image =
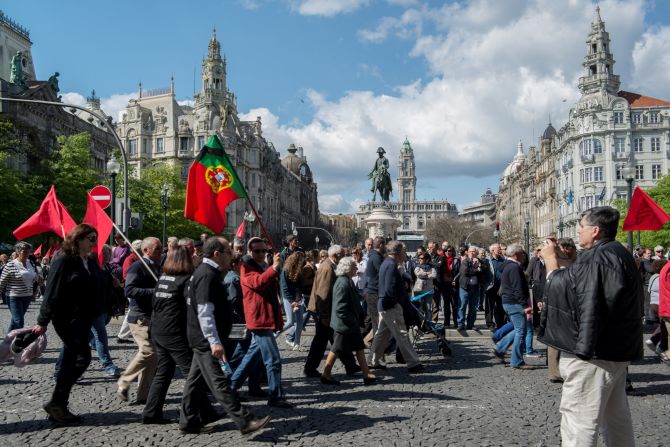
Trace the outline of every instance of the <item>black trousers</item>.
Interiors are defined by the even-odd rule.
[[[91,361],[91,352],[88,339],[92,325],[92,321],[73,320],[71,321],[54,321],[53,325],[56,332],[63,344],[59,358],[60,362],[59,368],[56,373],[56,384],[52,395],[51,404],[62,406],[67,406],[69,401],[69,397],[72,387],[88,367]]]
[[[441,289],[442,287],[442,295],[444,303],[444,325],[447,326],[450,324],[450,316],[453,321],[454,327],[457,327],[457,315],[459,304],[459,299],[457,287],[453,287],[450,283],[443,283]]]
[[[488,327],[494,326],[498,328],[502,327],[506,321],[506,314],[502,305],[502,299],[498,294],[499,286],[493,286],[492,288],[486,291],[485,310],[485,320]]]
[[[180,416],[179,426],[183,429],[198,429],[204,424],[199,415],[204,391],[203,386],[207,387],[214,397],[223,407],[227,414],[239,429],[243,429],[254,416],[248,409],[241,405],[239,397],[236,392],[232,390],[230,378],[225,375],[221,368],[218,360],[212,356],[210,351],[202,351],[194,349],[190,370],[184,388]]]
[[[329,342],[332,344],[333,340],[334,332],[332,328],[328,326],[324,326],[317,317],[316,328],[316,332],[311,344],[304,369],[307,371],[317,370],[324,356]],[[354,371],[357,366],[352,352],[345,352],[338,356],[338,358],[344,365],[347,372]]]
[[[163,408],[168,390],[177,366],[184,378],[188,378],[192,362],[193,352],[186,340],[182,335],[161,335],[152,333],[152,340],[154,344],[157,357],[157,369],[147,397],[147,402],[143,411],[143,417],[159,419],[163,417]],[[200,419],[204,421],[210,421],[214,419],[216,414],[206,394],[206,386],[203,379],[201,386],[197,387],[195,392],[200,394],[193,397],[201,402],[200,411]]]

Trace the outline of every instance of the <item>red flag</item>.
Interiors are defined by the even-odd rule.
[[[40,244],[34,251],[33,254],[37,256],[42,254],[42,245],[44,244]]]
[[[88,199],[87,210],[82,223],[86,223],[96,228],[98,234],[97,251],[101,265],[102,263],[102,248],[108,240],[112,230],[113,226],[111,219],[103,209],[98,204],[89,193],[87,193]]]
[[[246,192],[217,135],[212,135],[208,140],[189,169],[184,215],[188,219],[193,220],[207,226],[216,233],[220,233],[226,228],[226,216],[225,211],[227,206],[236,199],[247,197]]]
[[[64,238],[76,225],[64,206],[57,198],[54,186],[52,185],[51,189],[41,204],[40,209],[13,232],[14,235],[17,240],[22,240],[34,235],[50,231]]]
[[[52,257],[59,249],[59,243],[60,242],[56,241],[55,245],[48,249],[47,253],[46,253],[45,257]]]
[[[238,228],[235,236],[235,237],[239,239],[244,239],[245,223],[244,219]]]
[[[624,221],[623,228],[624,231],[642,230],[660,230],[666,222],[670,221],[670,216],[652,199],[645,193],[643,189],[638,186],[635,189],[632,196],[628,212]]]

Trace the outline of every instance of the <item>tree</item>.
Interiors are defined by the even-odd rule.
[[[473,223],[459,218],[442,218],[440,219],[435,219],[432,223],[427,226],[425,234],[428,241],[435,241],[438,245],[443,241],[447,241],[453,246],[457,247],[466,243],[482,246],[487,246],[493,242],[493,229],[483,225],[473,225]]]

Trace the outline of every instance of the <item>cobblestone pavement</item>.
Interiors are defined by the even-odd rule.
[[[544,358],[530,359],[528,363],[543,366],[536,371],[516,371],[497,363],[490,354],[491,344],[486,332],[469,331],[468,338],[451,334],[453,357],[445,360],[437,353],[434,339],[419,340],[418,350],[428,370],[424,374],[409,376],[403,367],[390,361],[388,370],[378,372],[382,382],[365,388],[360,377],[346,377],[339,363],[333,372],[342,381],[342,387],[326,387],[316,379],[304,379],[301,374],[306,353],[290,351],[280,337],[283,362],[283,382],[290,400],[298,405],[292,410],[268,408],[263,401],[252,401],[248,404],[257,415],[271,414],[274,418],[266,430],[249,439],[242,437],[229,419],[220,421],[215,433],[204,435],[182,435],[175,424],[166,426],[145,426],[140,423],[142,408],[118,401],[115,395],[115,380],[104,375],[94,353],[91,365],[73,391],[70,406],[73,412],[84,415],[84,423],[76,427],[55,427],[49,423],[41,407],[51,394],[53,369],[60,342],[51,328],[47,353],[33,364],[21,369],[6,365],[0,366],[0,446],[168,446],[187,445],[191,447],[245,442],[259,445],[334,446],[376,444],[385,446],[477,446],[500,445],[547,446],[560,444],[560,418],[558,410],[561,386],[547,382]],[[670,416],[670,370],[647,351],[644,360],[629,369],[637,391],[630,399],[638,446],[667,446],[667,422]],[[135,352],[134,345],[118,344],[115,337],[121,321],[113,319],[108,327],[112,355],[117,365],[123,368]],[[166,404],[165,417],[177,419],[183,379],[173,380]],[[4,305],[0,311],[0,327],[7,328],[9,312]],[[35,321],[37,305],[33,304],[26,316],[27,325]],[[310,343],[309,331],[302,343]]]

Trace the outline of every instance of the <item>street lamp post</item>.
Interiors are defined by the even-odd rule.
[[[161,192],[161,201],[163,209],[163,245],[165,246],[166,242],[167,226],[167,211],[170,197],[171,193],[170,187],[167,183],[162,185]]]
[[[628,210],[630,210],[630,206],[632,195],[633,187],[633,183],[635,176],[635,168],[633,165],[632,158],[629,158],[627,165],[622,169],[623,176],[627,184],[627,198]],[[627,231],[627,240],[631,253],[633,250],[633,235],[632,231]]]
[[[319,239],[318,235],[315,237],[316,249],[318,249],[319,245]]]
[[[128,174],[129,176],[128,167],[127,155],[121,141],[110,122],[107,121],[107,118],[82,106],[67,103],[59,102],[14,98],[0,97],[0,101],[2,101],[50,105],[81,110],[90,114],[97,118],[103,126],[104,125],[115,139],[120,149],[123,161],[124,171],[124,206],[122,218],[123,217],[121,229],[126,233],[128,229],[129,219],[129,215]]]
[[[111,179],[111,193],[112,197],[111,210],[111,219],[116,225],[116,177],[120,171],[120,164],[116,160],[113,155],[112,158],[107,162],[106,166],[107,170],[110,175]],[[113,231],[110,235],[110,245],[113,245]]]
[[[529,212],[526,208],[524,211],[524,236],[525,248],[527,255],[530,251],[530,236],[529,232],[530,220],[530,214]]]

